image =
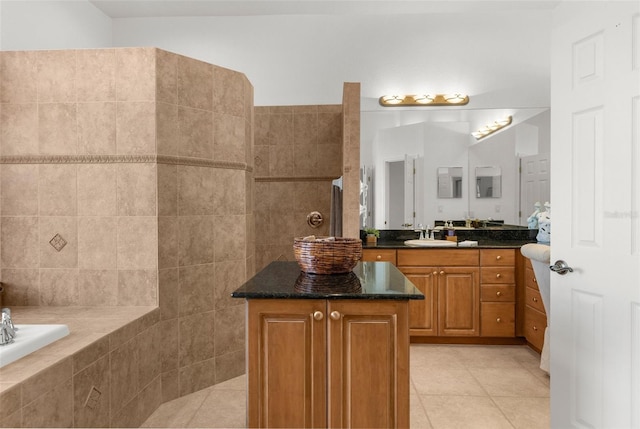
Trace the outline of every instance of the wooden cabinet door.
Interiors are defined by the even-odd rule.
[[[478,336],[480,332],[479,322],[480,298],[479,267],[442,267],[438,273],[438,334],[445,336]]]
[[[438,335],[437,322],[437,306],[438,298],[437,293],[438,289],[437,284],[439,271],[437,267],[402,267],[401,271],[425,296],[425,300],[411,300],[409,303],[409,321],[410,335],[433,336]]]
[[[327,305],[328,321],[328,358],[329,364],[328,421],[329,427],[342,428],[409,428],[409,369],[408,302],[391,300],[379,301],[330,300]]]
[[[326,427],[327,420],[326,381],[326,300],[248,300],[248,420],[248,427],[285,427],[308,428]]]

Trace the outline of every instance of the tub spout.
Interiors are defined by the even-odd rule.
[[[16,334],[16,330],[11,317],[11,311],[7,308],[3,308],[1,312],[0,335],[0,345],[12,343],[14,338]]]

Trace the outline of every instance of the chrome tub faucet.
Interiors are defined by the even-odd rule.
[[[3,345],[12,343],[14,338],[16,334],[16,329],[11,318],[11,310],[8,308],[3,308],[1,311],[0,334],[0,346]]]

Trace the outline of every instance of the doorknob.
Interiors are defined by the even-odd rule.
[[[550,266],[550,270],[555,272],[561,275],[565,275],[568,272],[573,272],[573,268],[568,265],[565,261],[561,260],[557,260],[554,265]]]

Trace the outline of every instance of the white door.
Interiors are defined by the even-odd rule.
[[[404,182],[404,215],[405,223],[415,227],[415,164],[416,156],[405,155],[404,166],[405,179]]]
[[[620,1],[562,1],[553,13],[554,21],[551,42],[551,147],[552,263],[560,258],[575,270],[565,275],[551,273],[551,428],[640,428],[640,233],[638,228],[640,149],[640,1]]]
[[[527,219],[535,209],[534,205],[537,201],[543,204],[547,201],[550,201],[550,155],[547,153],[520,157],[520,208],[519,221],[520,225],[527,225]]]

